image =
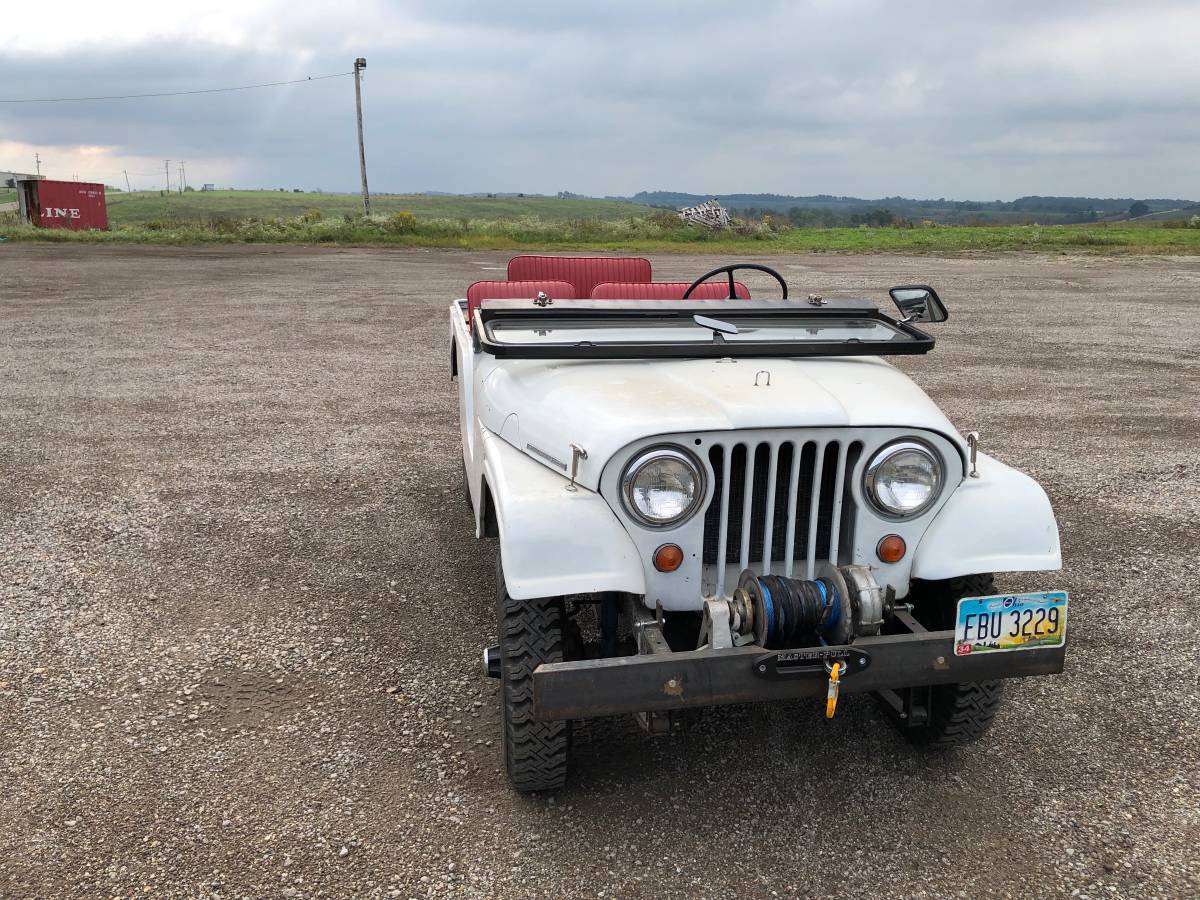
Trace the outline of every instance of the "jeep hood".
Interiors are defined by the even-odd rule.
[[[483,425],[532,458],[564,474],[572,459],[572,443],[587,451],[587,459],[580,462],[578,482],[596,490],[604,464],[622,447],[641,438],[680,432],[727,431],[750,428],[859,427],[896,426],[941,433],[962,449],[964,440],[930,398],[905,375],[878,357],[826,357],[809,359],[620,361],[504,360],[485,376],[478,414]]]

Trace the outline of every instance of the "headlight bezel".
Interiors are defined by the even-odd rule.
[[[927,512],[940,500],[946,483],[946,470],[944,461],[933,445],[916,437],[905,437],[890,442],[877,449],[869,460],[864,470],[862,485],[863,494],[874,512],[887,520],[896,521],[909,521]],[[924,503],[912,509],[898,512],[887,505],[879,498],[876,483],[880,468],[897,453],[915,451],[926,456],[932,464],[935,478],[934,488]]]
[[[626,463],[620,478],[620,490],[621,502],[625,513],[639,525],[652,530],[663,530],[676,528],[684,524],[696,515],[703,506],[707,488],[707,474],[705,468],[694,455],[685,448],[675,444],[662,444],[643,448]],[[692,500],[684,511],[670,520],[660,521],[645,516],[637,507],[633,500],[632,491],[638,473],[650,463],[663,458],[674,459],[686,465],[692,472],[696,487]]]

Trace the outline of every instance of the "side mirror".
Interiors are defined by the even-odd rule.
[[[932,287],[922,285],[892,287],[888,292],[900,313],[902,320],[908,322],[923,322],[934,323],[946,321],[948,317],[948,311]]]

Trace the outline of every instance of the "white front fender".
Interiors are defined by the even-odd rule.
[[[911,577],[934,580],[980,573],[1019,571],[1047,571],[1061,569],[1061,555],[1057,523],[1048,498],[1041,486],[1030,477],[980,452],[978,458],[978,478],[965,478],[924,533],[914,558]]]
[[[569,480],[532,460],[490,431],[482,430],[483,471],[491,495],[500,542],[507,591],[515,600],[606,591],[645,594],[644,571],[635,546],[601,495],[582,487],[568,491]]]

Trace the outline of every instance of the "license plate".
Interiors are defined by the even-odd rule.
[[[960,599],[958,604],[955,631],[955,655],[962,656],[973,654],[1033,649],[1045,647],[1062,647],[1065,643],[1068,596],[1064,591],[1045,592]]]

